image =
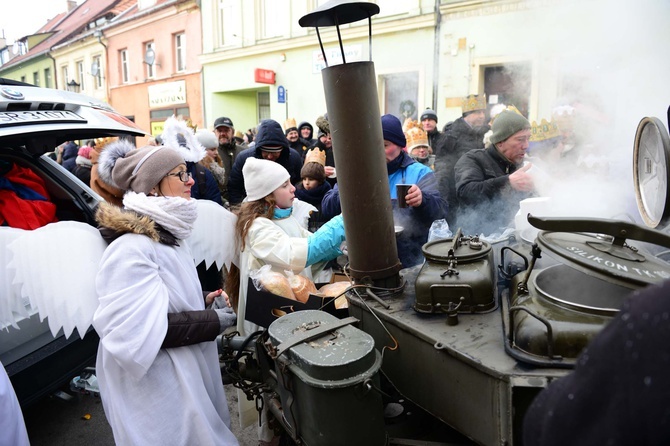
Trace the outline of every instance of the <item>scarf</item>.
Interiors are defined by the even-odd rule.
[[[293,208],[294,207],[290,207],[286,209],[279,208],[275,206],[273,214],[273,218],[276,219],[283,219],[287,218],[291,215]]]
[[[394,159],[386,164],[387,168],[387,172],[389,176],[391,175],[401,168],[407,159],[411,159],[407,153],[402,150],[399,155]]]
[[[183,240],[189,237],[193,229],[194,223],[197,217],[197,207],[195,198],[188,200],[181,197],[161,197],[148,196],[143,193],[137,193],[129,191],[123,196],[123,204],[125,208],[147,216],[151,218],[158,224],[178,239]]]

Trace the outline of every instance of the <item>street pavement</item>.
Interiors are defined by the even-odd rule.
[[[36,404],[24,410],[24,417],[30,441],[32,446],[113,446],[114,442],[112,432],[104,414],[101,398],[90,395],[75,394],[69,391],[63,395],[67,400],[54,396],[47,397]],[[236,389],[230,385],[226,385],[225,389],[228,400],[231,417],[232,430],[238,439],[241,446],[254,446],[258,443],[255,424],[241,431],[237,414],[237,398]]]

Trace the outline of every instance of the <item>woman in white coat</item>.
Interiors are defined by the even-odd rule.
[[[104,253],[96,280],[99,306],[95,313],[93,325],[100,337],[96,367],[104,409],[118,445],[238,445],[230,429],[230,418],[222,382],[215,339],[224,329],[234,324],[235,315],[231,308],[205,309],[206,302],[210,303],[220,292],[203,295],[191,252],[184,240],[190,235],[196,216],[196,202],[189,197],[193,180],[188,173],[182,156],[173,148],[149,146],[137,149],[130,143],[121,141],[107,147],[100,157],[98,169],[102,180],[125,191],[122,208],[102,203],[96,214],[101,233],[110,243]]]

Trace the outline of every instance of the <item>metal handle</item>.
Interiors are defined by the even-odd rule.
[[[650,243],[670,248],[670,236],[662,232],[633,224],[628,222],[599,219],[542,218],[532,216],[528,213],[528,222],[533,226],[538,229],[555,232],[574,232],[603,233],[613,236],[615,239],[613,243],[622,247],[626,238]]]

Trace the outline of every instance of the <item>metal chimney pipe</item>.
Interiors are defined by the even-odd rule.
[[[337,174],[342,212],[344,220],[351,275],[356,283],[372,284],[379,287],[394,288],[400,285],[399,271],[401,267],[398,257],[383,140],[374,66],[373,62],[354,62],[328,67],[322,70],[322,75]]]

